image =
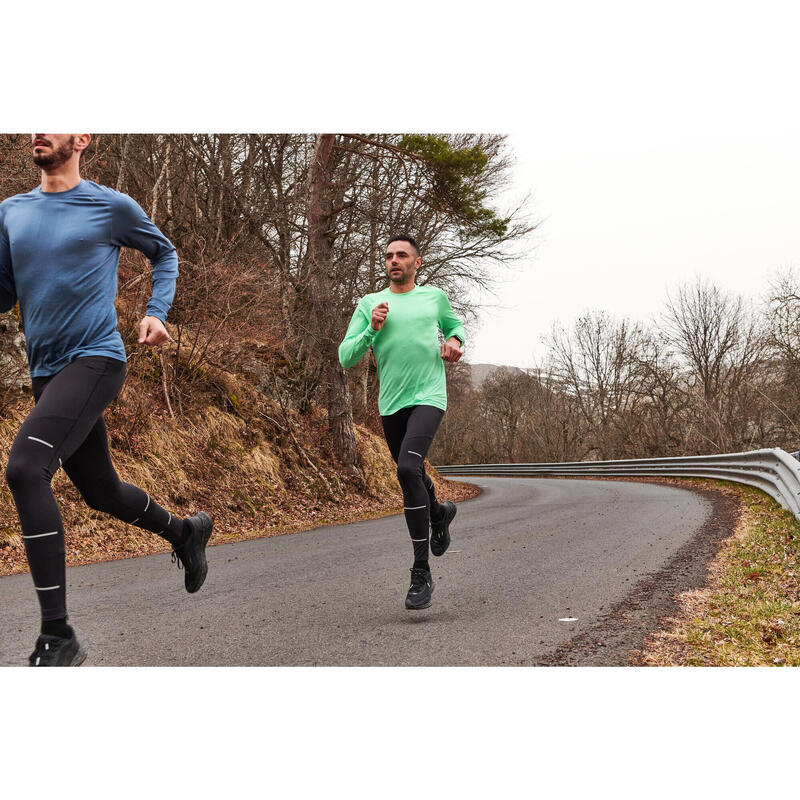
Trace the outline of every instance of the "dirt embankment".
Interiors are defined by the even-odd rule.
[[[121,479],[141,487],[171,512],[184,516],[203,509],[216,520],[212,544],[271,535],[401,512],[402,502],[393,463],[382,436],[357,425],[357,443],[365,478],[361,481],[347,476],[330,449],[326,415],[317,409],[307,416],[291,411],[244,379],[227,372],[208,369],[204,385],[192,395],[192,405],[183,404],[181,413],[171,418],[159,393],[158,361],[153,356],[151,368],[143,370],[141,362],[105,415],[115,465]],[[62,470],[53,478],[53,488],[64,518],[68,566],[170,550],[168,544],[156,535],[88,509]],[[0,483],[0,576],[28,570],[12,494],[3,479]],[[3,471],[15,433],[32,406],[30,395],[21,395],[5,407],[0,418],[0,460]],[[474,495],[479,490],[433,474],[440,498],[458,501]]]

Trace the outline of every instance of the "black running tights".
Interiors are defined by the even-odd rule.
[[[430,518],[438,519],[441,515],[441,508],[436,498],[433,482],[424,470],[424,460],[444,414],[441,409],[426,404],[401,409],[392,415],[381,417],[386,440],[393,458],[397,465],[397,474],[403,493],[405,517],[413,545],[415,561],[428,561]]]
[[[50,486],[53,474],[61,466],[90,507],[160,535],[172,542],[180,540],[184,523],[159,506],[141,489],[120,481],[112,465],[102,413],[122,387],[125,375],[125,363],[117,359],[92,356],[76,359],[55,375],[32,379],[36,405],[21,427],[11,449],[6,475],[18,511],[26,552],[44,621],[66,618],[65,546],[62,519]]]

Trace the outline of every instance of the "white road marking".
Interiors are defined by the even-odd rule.
[[[557,621],[564,622],[573,622],[578,621],[578,618],[574,617],[566,617],[564,618],[559,618],[559,620]]]

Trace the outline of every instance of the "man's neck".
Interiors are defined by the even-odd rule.
[[[403,284],[390,283],[390,291],[394,293],[406,293],[414,289],[416,284],[413,280]]]
[[[69,163],[49,172],[42,169],[41,182],[42,190],[46,192],[55,193],[67,191],[73,188],[79,184],[81,180],[78,164]]]

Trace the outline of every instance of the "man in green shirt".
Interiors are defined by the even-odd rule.
[[[449,525],[456,513],[456,505],[449,501],[438,503],[432,481],[424,470],[424,460],[447,406],[446,383],[443,361],[456,362],[461,358],[464,339],[463,325],[456,316],[445,293],[436,287],[415,285],[415,275],[422,262],[418,245],[409,235],[398,235],[389,240],[385,256],[389,286],[380,292],[364,296],[357,306],[339,350],[339,361],[345,369],[356,365],[371,346],[375,356],[380,387],[378,404],[387,443],[395,463],[404,498],[404,511],[414,550],[411,584],[405,602],[406,608],[414,610],[429,607],[434,584],[428,561],[429,533],[431,529],[430,548],[435,556],[442,556],[450,544]],[[439,345],[439,330],[445,342]]]

